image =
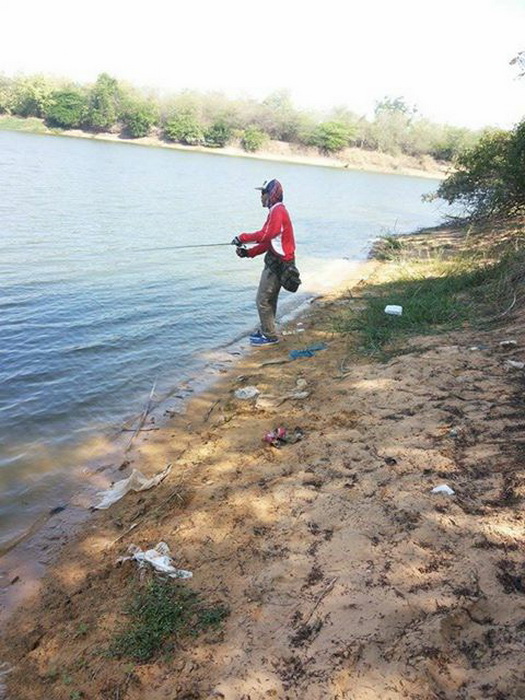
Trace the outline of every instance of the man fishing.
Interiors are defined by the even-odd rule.
[[[250,336],[250,343],[255,346],[271,345],[279,342],[275,323],[278,297],[282,284],[282,276],[287,264],[294,263],[295,257],[295,243],[293,229],[289,214],[283,203],[283,188],[277,179],[263,182],[262,187],[257,187],[261,192],[261,205],[269,210],[267,218],[261,230],[253,233],[241,233],[233,239],[232,244],[236,246],[236,252],[239,257],[250,258],[266,253],[256,299],[256,303],[260,321],[260,329]],[[244,247],[245,242],[258,244],[248,249]]]

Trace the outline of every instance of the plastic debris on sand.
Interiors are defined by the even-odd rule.
[[[303,349],[291,350],[288,356],[292,359],[296,359],[304,357],[313,357],[316,352],[326,349],[327,347],[326,343],[317,343],[309,346]]]
[[[279,448],[284,445],[289,444],[294,444],[305,437],[302,428],[297,427],[290,433],[285,427],[277,427],[275,430],[265,433],[262,439],[273,446]]]
[[[455,492],[452,488],[445,484],[434,487],[431,491],[431,493],[435,494],[442,493],[448,495],[453,495],[456,493]]]
[[[505,362],[506,366],[511,368],[518,369],[524,369],[525,367],[525,363],[523,362],[510,359],[507,359]]]
[[[259,391],[256,387],[252,386],[248,386],[235,390],[234,395],[237,399],[246,400],[255,398],[259,395]]]
[[[127,550],[128,556],[120,557],[117,561],[119,564],[126,561],[134,560],[138,562],[141,568],[149,564],[159,573],[167,574],[170,578],[185,579],[189,579],[193,577],[193,573],[187,570],[177,569],[174,565],[169,546],[162,540],[152,549],[144,551],[136,545],[130,544]]]
[[[147,478],[139,471],[134,469],[129,477],[113,484],[110,489],[99,492],[95,495],[102,500],[98,504],[94,506],[94,509],[106,509],[119,500],[130,491],[137,492],[147,490],[161,483],[171,471],[171,465],[168,465],[162,472],[151,478]]]

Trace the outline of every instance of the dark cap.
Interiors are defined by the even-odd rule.
[[[255,188],[257,190],[259,190],[264,194],[268,193],[272,188],[275,181],[276,180],[270,180],[268,181],[264,181],[263,185]]]

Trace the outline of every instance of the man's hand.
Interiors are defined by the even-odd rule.
[[[231,241],[231,245],[240,246],[241,246],[241,242],[238,236],[237,236]]]
[[[246,248],[242,247],[237,247],[236,250],[237,257],[238,256],[242,258],[249,257],[248,255],[248,251]]]

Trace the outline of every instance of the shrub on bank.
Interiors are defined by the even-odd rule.
[[[83,124],[87,111],[87,103],[86,96],[78,90],[68,89],[70,90],[61,90],[53,92],[51,96],[51,103],[46,112],[45,121],[48,126],[67,129],[78,128]]]
[[[323,153],[328,154],[332,154],[337,152],[348,146],[354,133],[350,127],[340,122],[334,121],[320,123],[315,129],[311,137],[311,145],[315,146]]]
[[[459,155],[456,161],[456,171],[441,184],[436,194],[451,204],[460,204],[468,214],[474,217],[483,217],[517,212],[525,208],[525,119],[510,132],[499,130],[484,134],[478,144]]]
[[[201,145],[204,141],[204,132],[196,117],[192,114],[187,113],[183,113],[170,117],[164,125],[164,134],[167,139],[171,141],[181,143],[185,145]]]
[[[160,100],[154,95],[120,83],[108,74],[102,72],[92,86],[72,88],[69,82],[51,80],[42,76],[7,78],[0,75],[0,113],[48,119],[48,123],[59,128],[81,127],[87,131],[116,133],[122,128],[131,139],[146,136],[155,124],[162,123],[165,139],[189,145],[205,144],[211,147],[224,147],[235,133],[240,134],[246,152],[258,151],[267,138],[307,146],[314,145],[326,154],[335,153],[349,145],[388,153],[451,159],[468,143],[471,147],[478,134],[433,124],[419,117],[415,108],[406,104],[403,98],[385,98],[379,102],[372,121],[343,107],[336,108],[323,115],[295,109],[288,91],[280,89],[259,102],[252,99],[230,99],[219,93],[199,93],[195,91],[184,91]],[[85,96],[86,104],[83,116],[79,122],[80,99],[71,95],[72,91]]]
[[[241,134],[241,147],[247,152],[255,152],[261,148],[267,139],[267,136],[259,129],[255,127],[249,127]]]
[[[216,148],[221,148],[226,146],[232,137],[232,130],[230,126],[223,121],[217,121],[204,131],[204,143],[207,147]]]
[[[121,97],[121,92],[119,86],[118,81],[105,73],[101,73],[98,77],[96,82],[89,92],[87,113],[85,121],[85,126],[89,129],[95,131],[111,131],[116,124],[120,115]]]
[[[125,134],[132,138],[140,138],[148,135],[155,124],[158,123],[159,116],[155,105],[146,101],[132,100],[127,102],[122,111],[121,120]]]

